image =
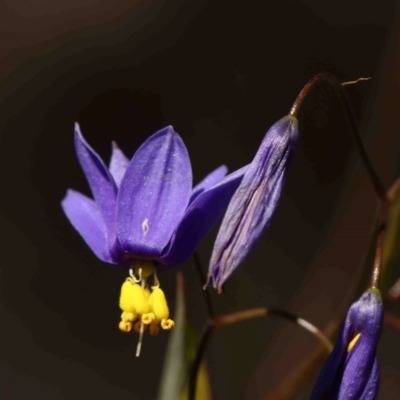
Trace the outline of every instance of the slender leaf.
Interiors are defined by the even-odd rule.
[[[196,353],[197,345],[197,338],[194,330],[187,316],[185,294],[183,277],[181,273],[177,271],[177,291],[175,317],[175,325],[171,332],[165,358],[159,391],[158,400],[186,400],[188,395],[188,379],[190,368]],[[196,400],[212,400],[211,392],[208,375],[205,365],[201,365],[199,373],[196,392]]]

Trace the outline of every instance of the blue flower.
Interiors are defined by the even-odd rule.
[[[278,203],[289,163],[296,147],[298,132],[297,118],[291,116],[286,116],[277,122],[268,130],[254,159],[248,167],[240,184],[230,202],[217,236],[209,266],[208,280],[212,280],[214,286],[221,291],[223,285],[232,273],[252,250],[268,226]]]
[[[130,162],[114,143],[109,169],[83,138],[78,125],[75,127],[75,140],[76,152],[93,194],[94,200],[70,189],[62,202],[63,210],[72,224],[100,260],[129,268],[136,259],[154,260],[162,267],[171,267],[183,263],[193,252],[226,208],[231,197],[243,177],[244,168],[225,177],[227,170],[225,166],[218,168],[192,189],[192,173],[189,157],[185,146],[179,135],[170,127],[165,128],[152,135],[138,150]]]
[[[169,312],[164,295],[159,286],[156,270],[169,268],[182,263],[188,259],[225,210],[245,171],[243,168],[225,177],[227,170],[225,166],[219,167],[192,189],[192,172],[187,150],[180,136],[169,126],[152,135],[137,151],[130,162],[114,143],[109,169],[83,137],[77,124],[75,130],[75,145],[78,158],[90,186],[94,200],[70,189],[61,203],[66,216],[98,258],[103,261],[129,268],[130,276],[121,288],[120,307],[122,311],[120,329],[127,332],[133,327],[143,333],[143,324],[150,325],[150,333],[157,334],[159,322],[164,329],[170,329],[174,322],[168,319]],[[151,287],[147,280],[152,274],[154,281]],[[138,318],[136,325],[131,324]]]
[[[379,290],[372,288],[365,292],[359,300],[352,304],[347,314],[346,319],[338,339],[332,352],[320,373],[310,400],[375,400],[378,394],[379,382],[379,370],[377,360],[376,351],[381,331],[383,318],[383,308],[381,296]]]

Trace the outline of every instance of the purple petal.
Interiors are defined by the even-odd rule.
[[[117,204],[117,226],[118,238],[122,248],[135,256],[144,257],[158,257],[168,243],[172,235],[182,218],[189,201],[192,183],[192,175],[189,157],[185,146],[179,135],[175,133],[172,127],[167,127],[152,135],[138,150],[129,164],[119,190]]]
[[[311,400],[337,399],[342,400],[372,400],[376,398],[379,385],[379,372],[376,360],[376,350],[381,330],[383,318],[383,308],[380,294],[377,289],[368,289],[359,300],[352,304],[347,314],[345,323],[334,349],[325,364],[319,376],[311,396]],[[359,338],[350,351],[348,351],[348,344],[359,334]]]
[[[220,290],[227,279],[230,275],[251,251],[269,225],[279,199],[284,182],[288,165],[293,153],[297,138],[297,120],[289,116],[281,119],[269,129],[254,159],[248,168],[239,187],[236,191],[230,203],[218,233],[210,263],[209,272],[209,279],[212,278],[214,286]]]
[[[353,349],[348,354],[342,380],[340,387],[339,399],[358,400],[361,396],[365,389],[369,380],[376,356],[376,349],[380,335],[383,317],[383,307],[379,292],[370,289],[350,308],[348,315],[349,324],[352,324],[353,337],[359,333],[361,334]]]
[[[115,217],[117,188],[113,178],[101,159],[98,155],[89,145],[82,136],[78,123],[75,126],[75,145],[78,158],[92,191],[95,200],[102,214],[106,227],[108,240],[110,248],[116,246],[116,215]]]
[[[215,185],[223,179],[227,173],[228,169],[225,165],[220,166],[220,167],[213,171],[204,178],[199,184],[194,187],[192,191],[191,196],[189,203],[190,204],[203,192],[211,187]]]
[[[234,192],[239,185],[247,168],[247,166],[232,173],[216,185],[207,190],[203,191],[193,202],[188,208],[173,237],[171,244],[166,253],[159,260],[167,266],[174,266],[182,263],[190,257],[202,240],[210,231],[226,208]]]
[[[98,206],[95,202],[82,194],[72,190],[68,190],[66,195],[61,204],[65,214],[71,223],[98,258],[103,261],[113,263],[109,250],[107,240],[106,230],[103,218]]]
[[[347,324],[344,324],[341,333],[338,338],[334,348],[328,359],[322,369],[313,390],[310,400],[321,400],[337,398],[337,394],[340,387],[347,349],[348,344],[351,340],[349,331],[351,327]]]
[[[113,177],[117,187],[119,187],[122,179],[129,164],[129,160],[123,153],[119,148],[116,143],[117,142],[112,142],[112,153],[109,168],[110,173]]]
[[[376,356],[375,358],[372,370],[369,379],[361,397],[360,400],[374,400],[377,398],[379,389],[380,379],[379,368]]]

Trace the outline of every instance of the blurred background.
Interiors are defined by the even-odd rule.
[[[99,262],[65,218],[59,205],[68,187],[91,194],[75,155],[73,144],[73,122],[78,121],[88,142],[108,161],[114,139],[129,157],[148,136],[166,125],[172,125],[186,143],[191,159],[195,183],[222,163],[232,171],[250,162],[269,126],[288,113],[302,86],[317,73],[332,72],[342,81],[370,75],[373,79],[347,88],[373,160],[386,185],[399,175],[400,123],[397,117],[400,100],[400,44],[399,15],[395,1],[288,1],[256,2],[189,0],[69,0],[4,0],[1,5],[0,30],[1,231],[2,259],[0,274],[0,399],[156,399],[168,334],[164,331],[156,338],[145,336],[141,358],[135,358],[137,335],[119,332],[118,297],[127,271]],[[369,242],[377,205],[376,196],[360,163],[339,104],[331,88],[322,85],[309,96],[300,113],[300,142],[276,216],[257,248],[228,281],[224,297],[211,293],[218,314],[259,306],[272,306],[290,310],[322,327],[354,298],[354,291]],[[317,340],[297,327],[273,318],[250,322],[218,331],[207,350],[206,357],[215,399],[261,399],[314,348]],[[399,334],[385,327],[379,349],[382,379],[380,399],[400,399],[400,361],[398,355]],[[188,289],[190,314],[199,333],[206,318],[201,286],[191,260],[181,267]],[[159,276],[174,311],[175,271]],[[217,229],[201,245],[199,252],[206,271]],[[308,399],[316,375],[307,380],[296,398]]]

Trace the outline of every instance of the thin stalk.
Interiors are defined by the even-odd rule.
[[[199,279],[201,282],[201,286],[203,286],[206,279],[203,270],[201,261],[199,256],[197,252],[195,251],[192,257],[193,257],[194,262],[195,266]],[[204,294],[204,301],[206,305],[207,309],[208,318],[213,318],[214,314],[211,298],[209,293],[207,290],[203,290]]]
[[[329,339],[316,327],[307,321],[295,315],[284,310],[276,309],[270,309],[266,307],[259,307],[229,314],[218,317],[209,320],[207,326],[205,327],[201,336],[200,343],[194,360],[191,369],[189,377],[189,400],[195,400],[196,384],[198,373],[203,357],[212,334],[216,329],[257,318],[271,316],[276,316],[287,320],[301,327],[316,336],[324,346],[323,349],[322,356],[331,352],[333,346]]]
[[[344,87],[346,85],[358,82],[360,80],[365,80],[368,78],[361,78],[355,81],[342,83],[339,81],[331,74],[324,73],[316,76],[309,81],[304,87],[296,99],[289,114],[296,117],[304,100],[311,90],[317,85],[322,82],[330,83],[333,87],[342,105],[346,118],[348,124],[351,130],[353,137],[355,143],[370,179],[378,196],[383,199],[386,198],[386,191],[369,157],[359,131],[357,120],[354,114],[349,97]]]
[[[385,235],[385,231],[383,227],[382,227],[378,235],[376,249],[374,264],[374,265],[371,278],[371,287],[374,288],[379,288],[379,285],[382,266],[383,250],[383,248]]]
[[[273,400],[280,399],[278,400],[290,399],[296,392],[299,387],[305,380],[326,358],[326,353],[324,347],[319,346],[312,350],[303,361],[296,365],[294,369],[283,379],[268,392],[263,398],[263,400]],[[325,336],[332,339],[338,332],[343,320],[345,313],[343,312],[337,317],[329,322],[328,323],[323,331]]]

